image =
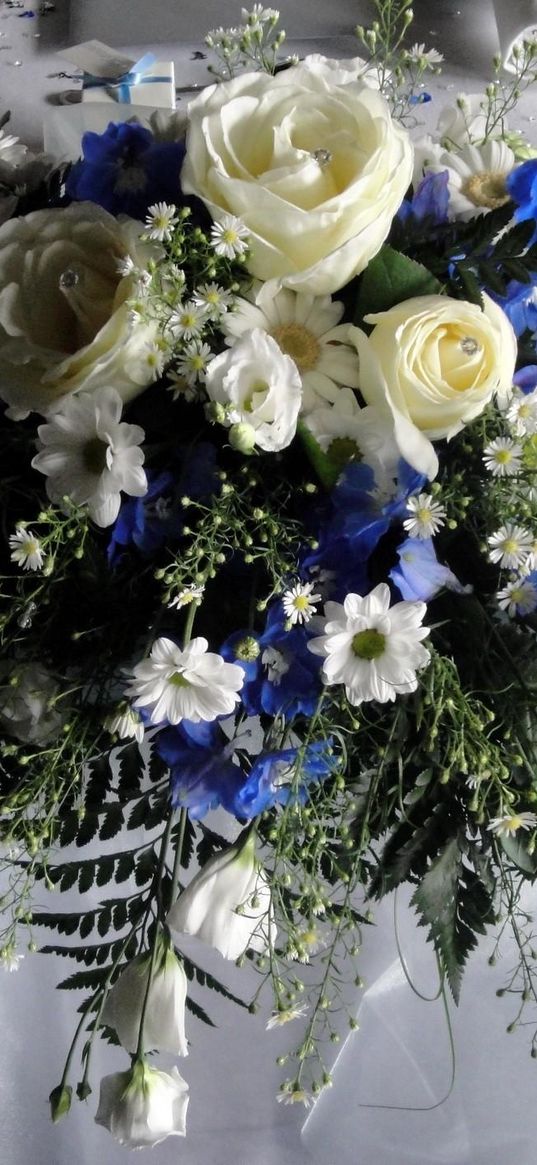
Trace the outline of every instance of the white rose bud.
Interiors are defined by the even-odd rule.
[[[237,960],[249,947],[262,953],[267,949],[269,933],[274,940],[276,930],[272,913],[270,887],[255,855],[255,835],[252,831],[245,843],[236,845],[210,859],[189,884],[170,911],[167,920],[171,930],[195,935],[217,949],[226,959]]]
[[[200,196],[217,222],[230,213],[240,218],[249,231],[248,270],[262,281],[275,279],[280,285],[306,290],[311,295],[331,294],[364,269],[383,244],[412,176],[412,149],[408,133],[392,119],[385,98],[342,70],[340,61],[331,63],[314,57],[272,76],[262,72],[242,74],[230,81],[206,88],[190,105],[186,156],[181,177],[183,191]]]
[[[187,980],[182,964],[173,951],[162,944],[151,981],[144,1020],[143,1039],[143,1051],[155,1049],[186,1057],[188,1049],[185,1033],[185,1003],[187,991]],[[147,954],[137,957],[127,965],[108,994],[101,1018],[103,1023],[115,1029],[122,1047],[133,1054],[137,1049],[141,1017],[146,992],[151,960],[151,956]]]
[[[145,1061],[136,1061],[130,1070],[105,1076],[101,1082],[99,1105],[95,1121],[107,1129],[119,1143],[133,1149],[151,1147],[159,1143],[169,1136],[184,1136],[186,1131],[186,1112],[188,1104],[188,1086],[175,1067],[169,1072],[150,1068]]]

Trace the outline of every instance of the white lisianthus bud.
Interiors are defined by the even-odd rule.
[[[137,1060],[129,1071],[108,1075],[101,1080],[99,1105],[95,1121],[107,1129],[119,1143],[133,1149],[151,1147],[161,1142],[169,1136],[184,1136],[186,1131],[186,1112],[188,1104],[188,1086],[175,1067],[169,1072],[151,1068],[144,1060]]]
[[[248,434],[248,448],[240,451],[249,452],[253,449],[252,436],[256,445],[264,451],[275,452],[287,447],[294,438],[302,399],[301,377],[295,362],[282,351],[274,339],[260,328],[254,328],[239,338],[233,347],[217,356],[208,364],[205,377],[205,387],[209,400],[226,408],[225,424],[243,436]]]
[[[276,929],[272,912],[270,887],[255,855],[255,833],[251,831],[245,843],[239,843],[210,859],[194,878],[172,908],[168,916],[168,924],[173,931],[183,932],[197,936],[217,949],[226,959],[237,960],[248,947],[263,953],[268,947],[269,937],[274,940]]]
[[[144,1020],[143,1041],[143,1051],[155,1049],[181,1056],[189,1054],[185,1033],[185,1003],[187,991],[187,979],[181,962],[170,948],[163,944],[159,952],[151,981]],[[147,954],[138,957],[128,964],[108,994],[102,1014],[102,1022],[115,1029],[122,1047],[133,1054],[137,1049],[141,1017],[146,993],[151,960],[151,955]]]

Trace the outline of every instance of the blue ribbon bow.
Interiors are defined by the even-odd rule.
[[[147,72],[156,59],[154,54],[147,53],[135,63],[129,71],[115,76],[98,76],[85,72],[83,78],[83,89],[100,88],[104,89],[118,103],[131,104],[131,88],[141,84],[170,82],[171,76],[158,76]]]

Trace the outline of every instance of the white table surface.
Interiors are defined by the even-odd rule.
[[[440,1006],[417,1001],[400,972],[393,934],[390,901],[376,910],[376,925],[365,938],[362,972],[367,988],[355,1001],[362,1029],[349,1038],[336,1061],[333,1088],[326,1092],[307,1118],[303,1108],[278,1106],[274,1096],[286,1070],[275,1066],[275,1056],[287,1049],[293,1029],[264,1033],[270,1003],[254,1018],[211,994],[202,1000],[219,1025],[216,1031],[190,1019],[191,1054],[178,1067],[191,1086],[187,1140],[172,1139],[152,1151],[141,1151],[136,1160],[168,1165],[312,1165],[521,1165],[534,1165],[537,1130],[537,1067],[529,1055],[530,1029],[504,1034],[514,1010],[511,1001],[494,997],[503,980],[502,970],[486,966],[490,944],[485,940],[469,965],[460,1009],[454,1015],[457,1061],[456,1085],[450,1100],[434,1111],[415,1111],[440,1099],[450,1072],[447,1038]],[[48,1120],[47,1094],[58,1081],[75,1016],[76,995],[54,991],[54,984],[72,969],[65,961],[28,955],[17,974],[3,976],[0,985],[0,1165],[120,1165],[128,1155],[93,1123],[96,1094],[55,1127]],[[35,148],[42,143],[42,115],[73,82],[50,76],[70,66],[55,53],[70,43],[94,36],[126,49],[159,48],[175,59],[178,86],[206,81],[206,64],[191,60],[209,26],[236,22],[240,5],[222,0],[71,0],[56,0],[56,10],[45,16],[26,17],[0,3],[0,110],[13,109],[12,129]],[[480,91],[488,78],[490,57],[499,49],[491,0],[416,0],[414,39],[438,48],[447,57],[444,75],[426,86],[435,99],[418,112],[432,126],[442,105],[453,100],[458,91]],[[279,6],[294,49],[348,57],[359,51],[351,30],[371,12],[367,4],[352,0],[284,0]],[[419,984],[433,983],[432,955],[401,896],[402,939]],[[253,971],[242,972],[197,947],[197,960],[218,972],[233,989],[248,996],[257,982]],[[123,1053],[100,1045],[92,1073],[96,1088],[100,1074],[124,1068]],[[512,125],[535,139],[536,94],[524,97]],[[75,908],[68,894],[56,900],[58,909]],[[503,967],[511,966],[507,950]]]

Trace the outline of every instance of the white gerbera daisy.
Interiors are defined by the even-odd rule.
[[[510,617],[529,615],[537,608],[537,588],[529,579],[522,577],[513,580],[497,593],[497,602],[501,609],[506,610]]]
[[[516,570],[524,563],[531,550],[533,539],[531,533],[525,528],[508,521],[487,539],[489,550],[489,559],[494,563],[499,563],[502,568]]]
[[[521,830],[526,831],[537,827],[537,816],[534,812],[524,811],[524,812],[507,814],[492,819],[487,827],[498,836],[509,836]]]
[[[251,329],[260,329],[270,334],[284,354],[292,358],[301,376],[303,395],[301,414],[306,415],[315,408],[336,401],[340,385],[358,387],[358,361],[355,348],[347,342],[348,330],[347,325],[339,325],[344,310],[343,303],[332,301],[330,296],[315,297],[311,295],[286,289],[275,290],[274,285],[255,282],[247,298],[237,298],[233,312],[227,314],[221,324],[229,346]]]
[[[522,446],[510,438],[500,438],[495,439],[485,447],[483,459],[486,468],[496,477],[502,477],[515,476],[519,471],[521,466],[523,453]]]
[[[168,204],[164,202],[159,202],[149,207],[145,223],[148,238],[159,242],[168,241],[172,238],[173,230],[179,220],[177,213],[177,207],[173,204]]]
[[[17,526],[15,533],[8,538],[11,551],[11,560],[26,570],[38,571],[43,567],[44,555],[40,541],[32,531],[22,526]]]
[[[444,524],[446,515],[445,508],[429,494],[421,493],[416,496],[410,497],[406,507],[411,516],[403,521],[403,527],[411,538],[428,539],[435,535]]]
[[[329,685],[344,683],[349,702],[354,705],[373,700],[384,702],[394,700],[397,695],[413,691],[417,688],[417,672],[429,662],[430,652],[420,644],[429,633],[429,628],[421,626],[427,606],[421,602],[401,601],[390,607],[390,592],[387,584],[381,583],[367,596],[348,594],[343,604],[328,602],[325,606],[324,634],[310,641],[308,648],[314,653],[325,657],[323,667],[325,682]]]
[[[249,232],[240,219],[232,215],[225,214],[219,222],[214,223],[211,229],[211,243],[217,255],[231,260],[238,256],[242,255],[247,251],[248,245]]]
[[[314,592],[314,583],[298,583],[285,592],[282,599],[285,615],[292,625],[307,623],[316,612],[316,604],[321,601],[321,595]]]
[[[465,144],[458,151],[442,150],[425,168],[425,172],[437,172],[448,171],[449,217],[466,221],[480,214],[499,207],[510,199],[506,187],[506,179],[516,164],[514,152],[501,140],[488,140],[483,146]]]
[[[537,388],[527,395],[516,388],[509,399],[506,415],[510,425],[517,436],[532,435],[537,433]]]
[[[139,447],[146,434],[141,427],[121,422],[122,401],[114,388],[103,388],[91,394],[81,392],[69,398],[47,423],[39,426],[38,454],[32,459],[32,467],[47,476],[46,490],[51,502],[60,503],[67,497],[76,505],[86,505],[91,518],[101,527],[109,526],[118,515],[122,490],[131,496],[142,497],[147,491],[147,481],[143,467],[144,453]]]
[[[238,693],[244,682],[244,671],[239,665],[226,663],[220,655],[208,651],[208,641],[202,637],[196,637],[183,650],[169,638],[159,638],[154,642],[149,658],[139,663],[133,670],[133,679],[127,690],[128,696],[135,697],[133,706],[146,709],[153,724],[176,724],[185,719],[195,722],[210,721],[232,713],[239,698]]]

